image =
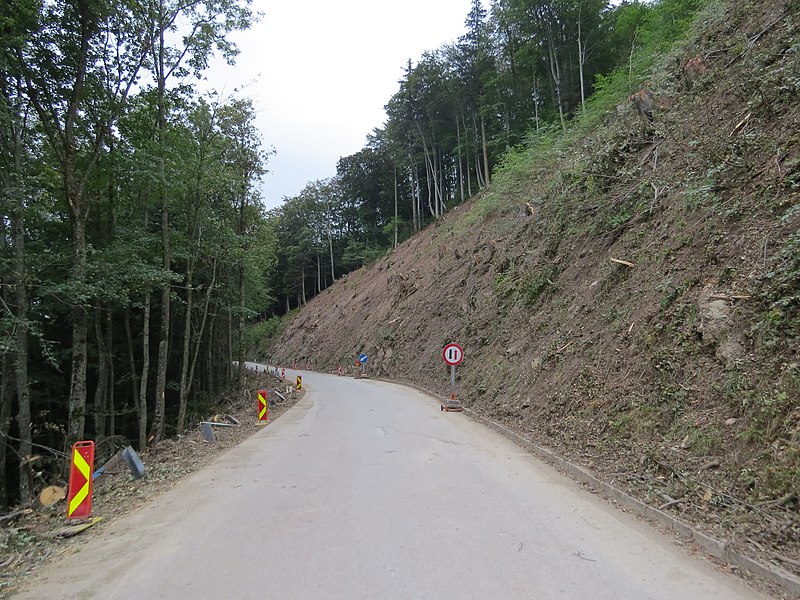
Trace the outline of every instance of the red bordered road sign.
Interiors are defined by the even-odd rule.
[[[462,362],[464,355],[463,349],[457,343],[450,343],[444,347],[442,355],[445,363],[450,366],[457,366]]]
[[[91,516],[92,494],[92,480],[95,449],[94,441],[81,441],[75,443],[72,448],[67,504],[67,518],[85,518]]]

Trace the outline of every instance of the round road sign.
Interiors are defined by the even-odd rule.
[[[367,362],[368,360],[368,356],[365,354],[363,353],[359,355],[358,359],[361,364],[363,364]]]
[[[462,362],[464,355],[463,349],[457,343],[449,343],[443,350],[443,358],[446,364],[450,366],[457,366]]]

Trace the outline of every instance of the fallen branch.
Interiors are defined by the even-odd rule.
[[[760,551],[765,551],[765,550],[764,546],[759,543],[755,540],[749,537],[745,538]]]
[[[749,113],[734,127],[729,136],[732,137],[742,129],[749,121],[751,117],[751,113]]]
[[[554,353],[559,354],[565,350],[573,344],[574,340],[572,340],[557,350],[555,351],[557,352]]]
[[[722,465],[721,464],[719,460],[712,460],[708,462],[701,466],[700,465],[699,471],[702,471],[714,468],[718,468]]]
[[[709,299],[714,300],[726,300],[730,301],[739,300],[747,300],[753,297],[749,295],[731,295],[715,294],[709,296]]]
[[[30,508],[23,508],[25,509],[20,509],[12,512],[6,515],[0,516],[0,522],[13,519],[20,516],[31,514],[34,511]]]
[[[589,558],[583,555],[580,551],[578,551],[571,553],[574,555],[583,560],[591,562],[596,562],[596,560],[594,559]]]
[[[609,260],[614,263],[626,266],[630,268],[634,268],[635,264],[631,262],[611,257],[610,256]]]
[[[797,494],[793,491],[786,494],[782,497],[778,499],[767,501],[760,502],[755,505],[757,506],[782,506],[794,501],[798,499]]]
[[[684,501],[681,499],[675,499],[659,506],[659,510],[664,510],[678,504],[682,503]]]
[[[800,561],[795,560],[779,554],[775,552],[772,552],[772,556],[778,560],[787,564],[800,568]]]

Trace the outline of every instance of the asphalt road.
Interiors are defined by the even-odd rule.
[[[35,586],[14,597],[21,599],[284,599],[490,599],[494,600],[601,599],[756,599],[764,597],[642,522],[604,503],[509,441],[460,414],[440,412],[438,402],[420,393],[386,383],[305,373],[306,397],[274,423],[134,514],[107,525],[77,553],[62,558],[37,579]]]

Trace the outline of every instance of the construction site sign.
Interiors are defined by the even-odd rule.
[[[68,488],[67,505],[67,519],[86,518],[91,515],[92,497],[92,478],[94,462],[95,446],[94,441],[80,441],[73,444],[71,455],[71,464]]]
[[[264,422],[268,420],[268,394],[266,390],[257,390],[258,406],[257,408],[258,412],[258,422]]]

